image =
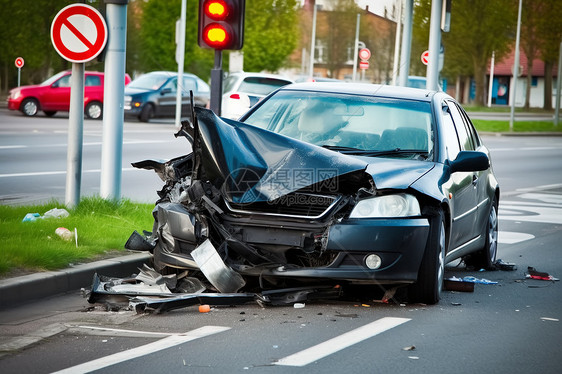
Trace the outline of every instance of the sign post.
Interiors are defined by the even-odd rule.
[[[19,87],[20,85],[21,69],[24,65],[24,59],[21,57],[17,57],[15,60],[15,65],[18,69],[18,75],[17,86]]]
[[[82,166],[82,153],[84,110],[84,78],[85,70],[84,63],[93,59],[103,50],[107,41],[107,27],[104,19],[96,9],[84,4],[72,4],[59,11],[51,23],[51,39],[54,47],[58,54],[68,61],[72,62],[71,89],[69,115],[69,121],[66,187],[65,202],[68,207],[74,207],[79,203]]]

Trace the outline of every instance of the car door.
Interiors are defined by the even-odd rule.
[[[85,90],[84,98],[84,102],[85,106],[89,103],[94,101],[99,102],[103,102],[103,83],[100,75],[86,73],[85,78],[84,90]]]
[[[189,116],[191,110],[190,97],[190,91],[193,91],[194,98],[194,102],[196,105],[198,101],[197,98],[197,93],[198,95],[197,89],[196,80],[193,78],[185,76],[183,80],[182,95],[182,117]]]
[[[48,90],[44,94],[41,99],[40,105],[42,110],[51,111],[69,111],[70,100],[71,74],[65,75],[56,81],[52,83]]]
[[[169,117],[175,115],[176,100],[177,84],[177,77],[174,77],[161,87],[159,94],[156,100],[157,104],[156,113],[159,116],[164,116]]]
[[[452,223],[449,250],[453,251],[457,250],[475,237],[475,225],[477,217],[477,189],[478,177],[476,172],[456,172],[450,175],[449,181],[443,185],[449,194]],[[443,120],[444,140],[446,143],[449,161],[454,161],[460,151],[467,150],[473,150],[474,147],[458,110],[453,101],[446,101],[447,111],[443,112]]]

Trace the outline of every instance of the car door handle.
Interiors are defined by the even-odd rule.
[[[478,177],[475,173],[472,178],[472,182],[473,186],[477,187],[476,186],[478,181]]]

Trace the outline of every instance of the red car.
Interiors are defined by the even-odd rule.
[[[55,75],[38,85],[21,86],[10,90],[8,98],[8,108],[11,110],[20,110],[25,116],[35,116],[40,109],[48,116],[52,116],[58,111],[69,111],[70,99],[70,85],[71,71],[67,70],[59,73]],[[88,118],[95,119],[101,118],[102,114],[104,83],[104,73],[96,72],[86,71],[84,85],[85,93],[84,98],[85,114]],[[125,79],[125,84],[128,84],[131,80],[127,73]]]

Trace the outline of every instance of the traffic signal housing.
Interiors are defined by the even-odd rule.
[[[244,22],[245,0],[199,0],[198,43],[200,47],[221,50],[240,50],[243,45]]]

